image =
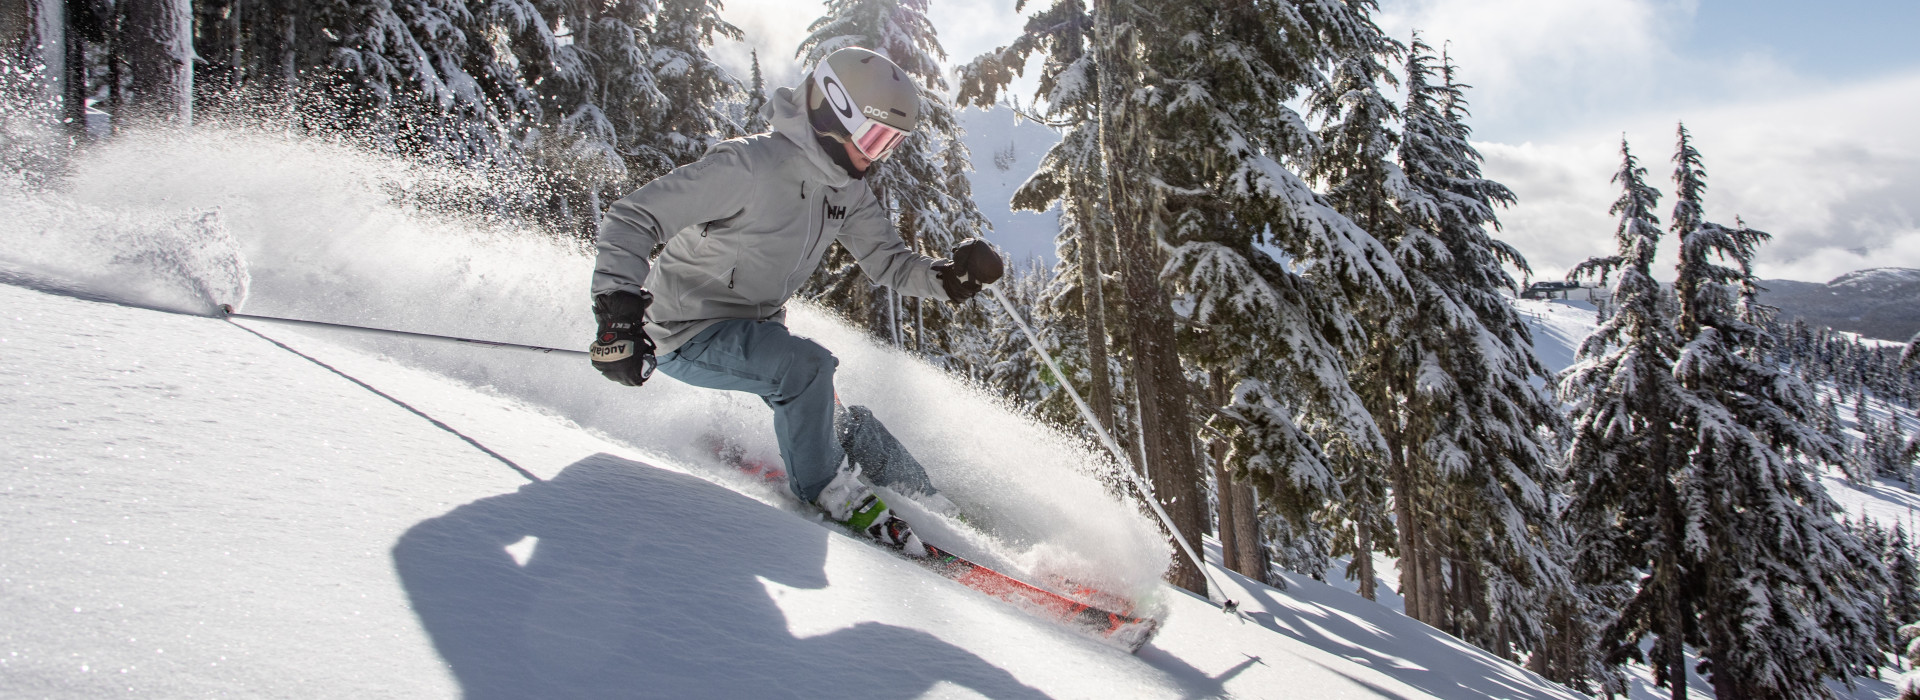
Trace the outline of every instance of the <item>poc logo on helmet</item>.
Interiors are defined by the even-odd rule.
[[[875,119],[885,119],[889,116],[883,110],[871,105],[867,105],[862,108],[863,113]]]

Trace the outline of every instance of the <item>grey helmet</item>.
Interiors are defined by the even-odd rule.
[[[832,52],[816,66],[808,78],[807,106],[812,128],[821,135],[853,145],[874,161],[884,158],[916,128],[919,110],[918,90],[910,75],[884,56],[866,49],[851,47]]]

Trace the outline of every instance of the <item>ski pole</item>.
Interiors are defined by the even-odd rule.
[[[1205,560],[1199,557],[1183,533],[1159,504],[1150,484],[1141,477],[1124,451],[1096,418],[1088,405],[1072,386],[1051,355],[1042,346],[1037,335],[997,287],[988,287],[992,294],[1029,341],[1030,345],[1060,381],[1060,386],[1067,392],[1088,426],[1092,429],[1108,451],[1113,454],[1132,483],[1145,497],[1146,502],[1173,536],[1176,542],[1214,588],[1221,592],[1224,602],[1221,607],[1224,612],[1237,613],[1237,602],[1225,597],[1226,590],[1207,570]]]
[[[495,348],[507,348],[538,352],[545,354],[557,353],[569,355],[589,355],[586,351],[564,349],[541,346],[509,343],[432,334],[290,318],[240,313],[234,311],[230,305],[221,305],[222,314],[228,319],[248,319],[303,326],[335,329],[367,334],[457,342]]]

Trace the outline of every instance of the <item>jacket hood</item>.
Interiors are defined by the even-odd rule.
[[[838,188],[847,187],[852,181],[852,177],[836,163],[821,147],[807,118],[802,96],[794,88],[782,87],[777,89],[765,108],[765,113],[774,131],[796,145],[820,172],[827,185]]]

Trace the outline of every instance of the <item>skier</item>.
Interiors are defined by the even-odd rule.
[[[861,477],[907,493],[934,494],[921,468],[863,406],[838,411],[832,379],[838,361],[827,349],[786,329],[784,305],[812,274],[832,241],[840,241],[871,280],[911,296],[963,303],[1003,274],[1001,255],[986,241],[972,238],[953,249],[951,260],[921,256],[907,247],[872,190],[860,181],[903,142],[916,126],[920,96],[908,75],[886,57],[861,48],[845,48],[828,55],[802,81],[801,89],[780,88],[766,106],[773,131],[717,143],[703,158],[652,181],[610,207],[600,228],[592,289],[598,332],[591,349],[594,366],[612,381],[640,387],[656,369],[690,385],[758,394],[774,411],[777,437],[791,490],[801,501],[819,506],[832,519],[890,546],[921,553],[919,541]],[[648,258],[663,243],[653,274]]]

